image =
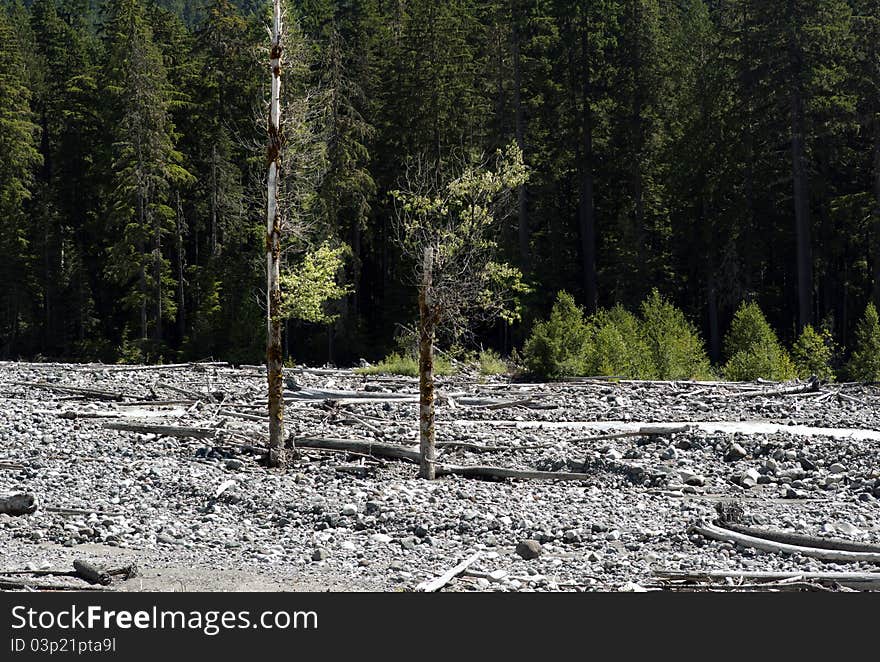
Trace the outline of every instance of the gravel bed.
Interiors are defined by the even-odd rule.
[[[238,588],[235,577],[260,578],[269,590],[411,590],[479,550],[480,558],[445,591],[562,591],[628,590],[654,584],[654,570],[710,570],[803,572],[876,571],[872,564],[835,564],[804,557],[766,553],[689,534],[690,525],[715,519],[718,504],[741,504],[750,523],[799,533],[880,544],[880,467],[878,441],[817,432],[791,433],[786,426],[880,430],[880,389],[872,386],[824,384],[818,392],[779,396],[755,394],[753,389],[775,390],[775,385],[607,382],[518,384],[499,379],[446,378],[439,383],[438,441],[491,445],[491,453],[447,446],[440,457],[445,463],[588,473],[588,481],[481,480],[451,476],[429,482],[417,479],[414,464],[307,450],[286,470],[268,470],[260,464],[262,424],[246,417],[264,413],[264,376],[259,368],[216,365],[133,371],[112,366],[0,363],[0,493],[35,493],[40,506],[32,515],[0,515],[0,570],[70,568],[74,559],[85,558],[108,566],[136,562],[143,573],[173,577],[177,585],[149,584],[161,590],[224,590]],[[411,401],[295,400],[299,389],[362,391],[379,398],[388,393],[415,393],[415,380],[358,376],[350,371],[289,371],[286,425],[292,437],[330,437],[416,444],[417,404]],[[601,431],[576,424],[605,421],[625,423],[708,422],[776,423],[782,427],[771,433],[724,432],[693,428],[671,434],[590,440]],[[207,440],[107,429],[110,422],[219,428],[230,434]],[[67,391],[66,386],[123,395],[119,402]],[[495,409],[463,403],[470,399],[526,403]],[[113,585],[127,591],[144,586],[133,579]],[[222,586],[210,583],[212,575],[224,577]]]

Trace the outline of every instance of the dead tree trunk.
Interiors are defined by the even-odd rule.
[[[269,424],[269,447],[268,460],[269,466],[276,467],[283,465],[285,457],[283,425],[282,369],[281,324],[280,313],[281,299],[280,282],[280,232],[281,218],[278,206],[278,197],[281,155],[280,112],[282,34],[281,0],[273,0],[273,15],[272,40],[270,56],[271,74],[271,96],[268,129],[269,140],[267,153],[268,169],[266,254],[267,258],[267,365]]]
[[[432,247],[425,248],[422,272],[422,281],[419,292],[419,379],[420,401],[420,477],[433,480],[435,476],[434,379],[433,370],[433,351],[435,320],[431,297],[432,274],[434,257]]]

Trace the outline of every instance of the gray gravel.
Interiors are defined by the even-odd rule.
[[[75,557],[111,565],[135,561],[146,573],[166,574],[188,590],[235,589],[235,576],[265,578],[269,590],[409,590],[479,550],[481,558],[445,590],[482,591],[630,590],[651,583],[653,570],[875,571],[875,566],[837,565],[801,557],[774,555],[688,535],[689,524],[714,519],[717,503],[740,502],[756,525],[880,544],[880,464],[876,441],[815,435],[719,433],[696,429],[666,436],[584,441],[598,432],[558,424],[582,422],[754,421],[828,428],[880,429],[880,390],[874,387],[830,384],[814,395],[741,397],[746,385],[583,382],[575,384],[517,385],[501,380],[445,379],[438,414],[438,440],[477,443],[500,448],[490,453],[444,448],[441,462],[590,473],[590,482],[485,481],[448,476],[431,483],[417,479],[415,465],[307,450],[287,471],[265,470],[253,440],[262,433],[261,423],[231,414],[260,415],[264,380],[260,369],[217,366],[134,372],[79,365],[0,363],[0,492],[32,491],[41,505],[33,516],[0,516],[0,555],[4,569],[71,568]],[[292,435],[416,443],[417,433],[415,402],[326,403],[296,400],[287,407],[286,424]],[[293,388],[415,393],[415,380],[358,376],[348,371],[293,371],[287,380]],[[197,427],[221,426],[234,435],[208,441],[104,429],[110,420]],[[25,381],[125,393],[127,401],[104,401],[28,386]],[[460,403],[470,397],[507,402],[528,397],[532,405],[492,409]],[[180,585],[159,583],[149,587],[180,591]],[[225,578],[222,587],[211,583],[212,572]],[[120,586],[137,591],[136,578]],[[156,406],[151,401],[188,401]]]

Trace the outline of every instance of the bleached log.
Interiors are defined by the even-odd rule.
[[[420,583],[415,590],[419,592],[435,592],[441,589],[448,584],[451,580],[460,575],[471,565],[478,560],[480,556],[480,551],[476,553],[449,570],[445,573],[437,578]]]
[[[285,391],[285,397],[294,400],[374,400],[378,401],[391,400],[414,401],[418,400],[418,394],[387,393],[368,391],[347,391],[316,389],[300,389],[295,391]]]
[[[776,542],[727,530],[711,524],[699,526],[693,526],[692,530],[708,538],[726,542],[734,543],[772,553],[797,554],[826,561],[837,562],[855,562],[880,563],[880,553],[873,553],[823,549]]]
[[[805,383],[792,386],[768,390],[761,390],[727,396],[723,397],[731,397],[748,398],[766,396],[764,397],[793,395],[818,392],[821,384],[820,380],[814,377]]]
[[[880,546],[840,539],[805,535],[783,531],[777,531],[745,526],[730,522],[721,522],[718,526],[739,533],[776,542],[814,548],[823,549],[873,553],[880,554]]]

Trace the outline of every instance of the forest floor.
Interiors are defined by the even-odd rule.
[[[90,587],[72,573],[75,559],[108,569],[137,564],[138,576],[116,579],[104,590],[209,591],[410,591],[468,558],[472,563],[442,589],[454,591],[783,590],[837,590],[880,586],[872,546],[880,543],[880,387],[851,384],[665,383],[593,380],[533,385],[465,375],[438,379],[437,435],[442,466],[508,468],[532,477],[495,479],[448,475],[431,482],[418,479],[415,463],[375,456],[369,444],[417,445],[417,387],[414,378],[360,376],[349,370],[296,369],[286,371],[286,427],[299,452],[286,470],[263,467],[265,379],[262,367],[197,364],[158,367],[0,362],[0,494],[34,494],[35,513],[0,516],[0,588]],[[712,521],[811,537],[814,544],[781,553],[712,533]],[[862,544],[846,563],[812,557],[816,547],[848,548],[841,541]],[[317,438],[362,442],[359,452],[305,448]],[[545,472],[564,472],[561,481]]]

